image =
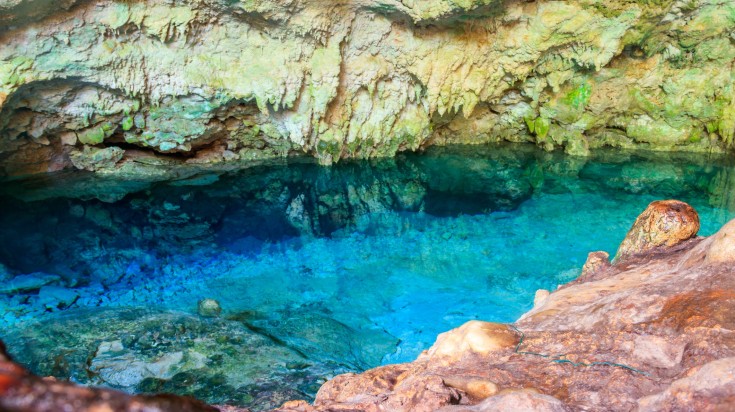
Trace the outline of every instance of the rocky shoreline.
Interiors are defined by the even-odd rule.
[[[725,225],[718,233],[706,238],[696,237],[700,219],[692,207],[677,201],[654,202],[635,222],[612,264],[604,252],[592,252],[580,277],[552,292],[538,291],[533,309],[512,325],[473,321],[439,336],[434,346],[414,362],[380,367],[361,374],[343,374],[323,384],[313,405],[298,400],[284,404],[279,411],[465,411],[530,410],[534,411],[601,410],[727,410],[735,406],[735,337],[732,313],[735,309],[735,282],[732,265],[735,260],[735,220]],[[78,387],[70,383],[35,377],[4,355],[0,359],[0,409],[11,411],[56,411],[68,406],[79,411],[120,410],[142,410],[213,411],[218,409],[188,398],[172,396],[132,396],[109,390]],[[221,407],[233,411],[243,409]]]

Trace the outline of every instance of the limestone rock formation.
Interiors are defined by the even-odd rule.
[[[384,156],[429,145],[455,142],[476,143],[503,140],[533,142],[548,149],[563,148],[572,155],[583,155],[600,146],[722,152],[732,147],[735,130],[733,4],[719,0],[604,1],[398,0],[330,2],[313,0],[179,0],[93,1],[2,0],[0,6],[0,173],[14,175],[76,167],[101,172],[132,173],[120,164],[136,163],[141,150],[179,163],[245,161],[307,152],[326,164],[342,158]]]
[[[505,325],[479,321],[469,321],[460,327],[451,331],[439,335],[436,342],[430,349],[426,355],[430,358],[449,358],[450,362],[459,360],[466,354],[476,354],[487,355],[488,353],[508,348],[514,346],[518,343],[517,338],[511,330]]]

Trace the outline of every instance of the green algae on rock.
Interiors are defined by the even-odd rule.
[[[67,379],[80,383],[103,386],[136,393],[173,393],[194,396],[209,403],[250,406],[258,410],[273,408],[294,397],[312,397],[319,385],[336,374],[351,371],[336,359],[342,354],[329,354],[330,348],[318,349],[313,344],[307,348],[298,342],[282,343],[266,334],[257,333],[240,321],[198,317],[181,313],[135,309],[119,309],[103,311],[81,311],[43,325],[29,326],[13,337],[3,336],[11,346],[26,346],[30,349],[16,360],[30,366],[36,374]],[[337,329],[321,321],[317,329],[335,339],[334,346],[349,342],[354,345],[355,332],[344,326]],[[374,340],[387,340],[387,344],[375,345],[373,357],[381,357],[395,342],[385,335]],[[307,323],[295,329],[306,330],[311,326]],[[349,347],[359,352],[359,345]]]
[[[568,154],[583,156],[602,146],[702,152],[721,152],[732,148],[735,123],[733,62],[735,50],[731,35],[735,26],[735,5],[717,0],[637,2],[520,2],[492,0],[371,1],[334,3],[299,0],[184,0],[168,3],[152,1],[63,1],[53,5],[31,0],[0,1],[0,149],[4,174],[26,174],[74,166],[69,155],[95,145],[122,148],[127,152],[120,160],[83,168],[112,170],[129,159],[127,153],[134,146],[154,152],[187,155],[190,161],[222,162],[280,157],[306,152],[329,164],[342,158],[387,156],[433,144],[474,143],[503,140],[533,142],[547,149],[564,148]]]

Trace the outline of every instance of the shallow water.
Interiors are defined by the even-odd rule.
[[[531,308],[536,289],[552,289],[577,277],[589,251],[604,250],[613,253],[637,215],[653,200],[673,197],[690,203],[700,212],[703,236],[710,234],[735,215],[735,168],[721,157],[603,151],[588,159],[577,159],[524,146],[500,146],[435,148],[420,155],[406,154],[394,159],[342,163],[327,169],[304,159],[228,172],[203,171],[165,184],[144,180],[115,181],[87,175],[65,174],[2,184],[0,226],[0,278],[0,334],[17,358],[37,373],[136,392],[161,391],[192,394],[210,402],[268,408],[288,399],[312,397],[321,382],[338,373],[361,370],[381,364],[410,361],[432,344],[438,334],[474,318],[509,323]],[[218,300],[224,310],[218,319],[197,316],[197,302],[205,297]]]

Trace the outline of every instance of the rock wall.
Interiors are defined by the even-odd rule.
[[[735,129],[735,4],[726,0],[578,1],[452,0],[353,0],[332,2],[319,0],[63,0],[0,0],[0,174],[13,175],[50,171],[72,166],[93,170],[113,170],[118,163],[136,160],[143,152],[168,155],[181,161],[202,162],[260,159],[307,152],[326,165],[341,158],[387,156],[433,144],[478,143],[501,140],[533,142],[548,149],[563,148],[571,155],[583,155],[600,146],[642,147],[647,149],[721,152],[732,148]]]

